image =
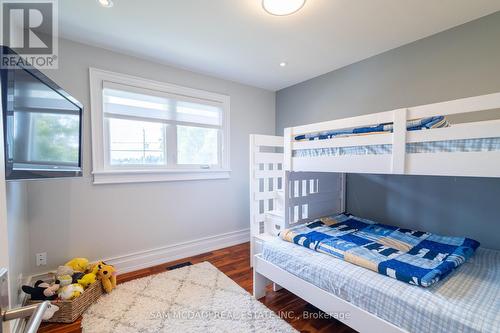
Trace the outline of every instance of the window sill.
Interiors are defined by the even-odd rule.
[[[129,183],[152,182],[178,181],[197,180],[224,179],[230,178],[231,169],[218,169],[198,170],[181,169],[177,170],[122,170],[100,171],[93,171],[93,184],[110,184]]]

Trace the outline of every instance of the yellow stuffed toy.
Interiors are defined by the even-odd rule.
[[[83,287],[80,284],[76,283],[65,286],[59,290],[58,295],[62,300],[72,300],[80,296],[84,291]]]
[[[71,267],[75,272],[84,272],[88,269],[89,265],[89,261],[85,258],[74,258],[66,263],[65,266]]]
[[[96,282],[96,275],[93,273],[86,273],[81,279],[77,280],[78,284],[82,285],[84,289],[88,288],[89,285],[95,282]]]
[[[97,261],[99,262],[96,262],[90,265],[89,272],[93,273],[93,274],[97,275],[97,273],[99,269],[99,265],[104,265],[106,264],[102,261]]]
[[[116,271],[114,267],[110,265],[108,265],[103,262],[99,262],[94,266],[93,270],[94,271],[98,272],[96,274],[99,280],[101,280],[102,285],[106,293],[110,293],[116,286]]]

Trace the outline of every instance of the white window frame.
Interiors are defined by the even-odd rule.
[[[230,107],[230,96],[181,86],[103,70],[94,68],[89,69],[90,79],[92,157],[94,184],[166,181],[196,180],[207,179],[226,179],[230,177],[230,131],[229,127]],[[112,166],[107,163],[106,157],[109,152],[106,148],[107,136],[103,111],[103,94],[104,82],[112,84],[125,85],[134,89],[155,91],[166,94],[178,95],[189,98],[202,99],[220,104],[223,110],[222,123],[219,139],[221,143],[220,160],[220,166],[211,166],[205,169],[198,166],[182,166],[169,164],[165,166]],[[168,151],[168,154],[177,153]]]

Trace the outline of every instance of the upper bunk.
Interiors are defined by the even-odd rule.
[[[287,128],[284,132],[284,171],[292,171],[358,173],[418,175],[463,176],[486,177],[500,177],[500,93],[485,95],[359,116]]]

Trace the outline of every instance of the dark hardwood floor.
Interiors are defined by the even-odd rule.
[[[249,261],[249,243],[238,245],[214,251],[148,268],[133,272],[122,274],[118,276],[118,283],[120,283],[154,274],[160,273],[165,271],[167,267],[186,261],[190,261],[194,264],[206,261],[211,263],[245,289],[250,293],[252,292],[252,271]],[[266,296],[259,300],[264,304],[278,314],[295,328],[302,332],[311,332],[353,333],[355,331],[335,319],[325,319],[323,313],[306,302],[284,289],[276,292],[269,290]],[[65,324],[43,323],[39,330],[38,333],[68,333],[81,332],[80,325],[80,318],[72,324]]]

